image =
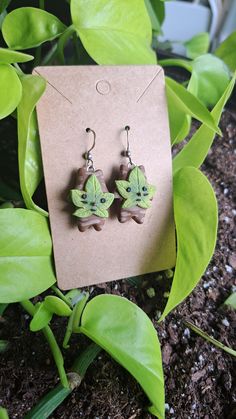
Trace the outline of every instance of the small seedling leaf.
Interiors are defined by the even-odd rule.
[[[45,307],[52,313],[54,313],[59,316],[70,316],[72,312],[72,311],[68,305],[62,300],[58,297],[54,296],[46,296],[44,302],[45,300]]]
[[[48,325],[52,318],[52,312],[48,310],[44,302],[40,303],[30,323],[30,330],[34,332],[38,331],[44,328],[44,327]]]

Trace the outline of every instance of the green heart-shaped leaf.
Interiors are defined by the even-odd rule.
[[[118,362],[131,373],[141,386],[153,405],[151,411],[160,419],[164,419],[164,382],[160,346],[157,334],[152,323],[146,314],[136,305],[124,298],[113,295],[101,295],[92,299],[86,306],[82,314],[80,331],[94,341],[106,351]]]
[[[36,311],[30,323],[30,330],[34,332],[41,330],[43,328],[48,325],[52,318],[53,314],[52,312],[47,309],[44,302],[40,303],[39,302],[39,306],[36,309]]]
[[[198,97],[198,98],[205,106],[209,107],[213,107],[218,101],[229,83],[230,79],[230,72],[228,68],[224,62],[219,58],[211,54],[204,54],[195,59],[192,64],[192,75],[189,82],[188,90]]]
[[[11,64],[12,63],[17,63],[26,62],[34,59],[35,58],[31,55],[5,48],[0,48],[0,62],[3,63]]]
[[[21,99],[22,91],[22,86],[19,78],[14,68],[9,64],[0,64],[0,119],[4,118],[13,112],[19,103]]]
[[[72,311],[68,305],[61,299],[59,297],[53,296],[46,296],[45,299],[44,303],[46,308],[53,313],[54,313],[59,316],[70,316],[72,312]]]
[[[119,64],[156,64],[156,57],[154,52],[151,48],[152,32],[151,23],[143,0],[85,0],[71,0],[71,14],[73,23],[84,47],[92,58],[100,65]]]
[[[35,47],[43,43],[44,42],[52,40],[56,38],[65,31],[66,27],[56,16],[38,8],[30,7],[20,7],[9,13],[4,20],[2,27],[2,33],[5,41],[10,48],[15,49],[27,49]]]
[[[50,287],[55,281],[51,255],[52,251],[52,246],[49,228],[46,218],[34,211],[14,208],[15,209],[0,209],[0,303],[8,303],[22,301],[33,297],[41,293]]]

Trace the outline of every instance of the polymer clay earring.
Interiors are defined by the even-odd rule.
[[[102,170],[95,170],[91,152],[94,149],[96,140],[96,132],[88,127],[85,132],[93,134],[93,145],[85,154],[85,166],[78,169],[76,177],[75,188],[70,191],[70,197],[76,209],[73,213],[74,217],[78,217],[78,227],[81,232],[84,232],[92,227],[97,231],[102,230],[106,218],[108,218],[108,209],[111,205],[114,199],[114,194],[108,192],[105,182]]]
[[[128,159],[128,164],[122,164],[120,167],[120,180],[115,181],[117,190],[122,200],[119,216],[119,222],[124,223],[132,219],[139,224],[143,224],[146,211],[151,205],[151,201],[154,195],[156,188],[155,186],[148,184],[145,173],[145,169],[144,166],[138,166],[134,164],[131,158],[131,155],[129,143],[129,133],[130,127],[126,125],[125,129],[127,134],[127,147],[125,155]]]

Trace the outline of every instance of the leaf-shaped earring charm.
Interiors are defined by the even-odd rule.
[[[74,216],[78,217],[78,227],[81,232],[83,232],[92,227],[98,231],[102,230],[105,220],[109,215],[108,210],[114,199],[114,194],[108,192],[105,182],[102,170],[96,170],[95,171],[91,154],[92,149],[95,147],[96,135],[94,131],[87,127],[86,132],[92,132],[94,136],[94,140],[93,145],[89,151],[85,154],[86,162],[86,166],[79,169],[77,174],[75,188],[70,191],[70,197],[76,209],[73,213]]]
[[[127,146],[126,155],[129,159],[129,163],[125,166],[124,164],[120,166],[120,180],[116,180],[116,185],[118,193],[123,200],[120,211],[119,218],[120,223],[124,223],[132,219],[139,224],[143,224],[145,215],[147,209],[151,207],[151,201],[153,197],[156,190],[156,187],[148,183],[146,178],[144,166],[135,166],[131,159],[131,155],[129,147],[128,132],[130,127],[126,125],[125,129],[127,133]]]

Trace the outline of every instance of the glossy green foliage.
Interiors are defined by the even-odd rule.
[[[30,324],[30,330],[35,332],[40,330],[44,328],[44,327],[48,325],[52,318],[53,314],[64,317],[69,317],[72,313],[72,311],[68,305],[61,299],[55,296],[46,296],[44,301],[38,304],[36,312],[34,314]]]
[[[59,298],[55,296],[47,296],[44,301],[46,309],[59,316],[63,316],[68,317],[72,312],[70,308],[64,301]]]
[[[21,78],[23,89],[22,98],[17,110],[18,122],[18,151],[19,169],[21,190],[24,201],[27,208],[36,210],[44,215],[46,215],[45,211],[35,205],[32,199],[32,196],[43,176],[39,138],[35,106],[45,89],[46,83],[44,79],[38,76],[30,75],[26,75]]]
[[[206,54],[209,48],[210,42],[209,33],[205,32],[203,32],[196,35],[189,40],[184,43],[184,45],[186,49],[186,54],[188,58],[194,59],[203,54]]]
[[[222,60],[215,56],[211,54],[204,54],[195,59],[192,63],[192,75],[189,82],[188,90],[197,96],[200,101],[207,107],[213,107],[221,97],[228,84],[230,80],[230,73],[228,68]]]
[[[226,305],[228,305],[235,309],[236,309],[236,292],[233,293],[228,297],[224,303]]]
[[[4,209],[0,211],[0,229],[1,233],[0,238],[0,303],[7,303],[21,301],[35,296],[49,288],[55,281],[51,258],[52,246],[48,223],[45,218],[33,211],[22,209]]]
[[[9,419],[9,417],[6,409],[2,407],[0,407],[0,419]]]
[[[48,310],[44,302],[40,303],[39,302],[37,307],[36,305],[36,311],[30,323],[30,330],[34,332],[38,331],[44,328],[44,327],[48,325],[52,318],[53,314],[52,312]]]
[[[10,65],[5,63],[1,63],[0,66],[0,119],[4,118],[10,114],[15,110],[21,99],[22,92],[22,88],[21,83],[17,74],[14,68]]]
[[[205,106],[192,94],[188,91],[181,85],[170,78],[166,77],[166,89],[168,105],[171,139],[172,145],[178,140],[179,133],[182,128],[186,115],[190,115],[195,118],[202,122],[211,129],[216,132],[221,133],[215,122],[212,116]]]
[[[90,175],[85,185],[85,191],[82,190],[74,189],[70,191],[71,195],[71,199],[74,205],[79,208],[72,214],[81,218],[88,217],[92,215],[95,215],[102,218],[107,218],[109,214],[107,210],[111,205],[114,199],[114,194],[102,191],[101,185],[96,175]]]
[[[160,346],[156,332],[151,321],[145,313],[137,306],[124,298],[113,295],[101,295],[92,299],[86,306],[82,315],[80,331],[98,344],[135,377],[152,403],[155,415],[160,418],[164,418],[164,384]]]
[[[192,167],[185,167],[174,174],[174,213],[177,236],[177,256],[175,272],[171,289],[167,304],[162,315],[161,320],[188,296],[197,284],[205,270],[211,258],[214,251],[216,241],[218,216],[217,215],[217,204],[214,192],[208,180],[199,170]]]
[[[156,64],[156,57],[154,52],[151,48],[152,32],[151,23],[143,0],[108,0],[86,0],[86,6],[84,0],[71,0],[71,15],[74,26],[85,48],[91,57],[99,64],[105,65],[114,64]]]
[[[230,69],[233,73],[236,69],[236,31],[234,31],[230,36],[225,39],[215,51],[215,55],[225,62]]]
[[[195,133],[190,140],[180,152],[176,156],[173,161],[173,168],[174,172],[176,172],[183,167],[188,166],[200,167],[205,159],[215,137],[215,133],[209,128],[204,124],[195,132]],[[233,90],[235,83],[235,76],[228,85],[225,91],[220,99],[214,108],[211,113],[214,119],[216,124],[218,124],[225,105],[229,98]]]
[[[8,64],[13,63],[17,63],[26,62],[32,60],[33,60],[34,57],[32,55],[21,53],[23,52],[15,51],[10,49],[4,48],[0,48],[0,63],[6,63]]]
[[[129,173],[128,181],[120,180],[116,181],[116,186],[119,193],[124,199],[122,206],[122,208],[129,208],[133,207],[138,206],[145,209],[151,207],[151,199],[153,198],[156,188],[155,186],[148,184],[145,176],[141,169],[136,165]]]
[[[66,27],[57,17],[43,10],[31,7],[21,7],[14,10],[8,14],[4,20],[2,27],[2,33],[5,41],[8,46],[13,49],[26,49],[38,46],[44,42],[52,40],[56,38],[63,33]]]

